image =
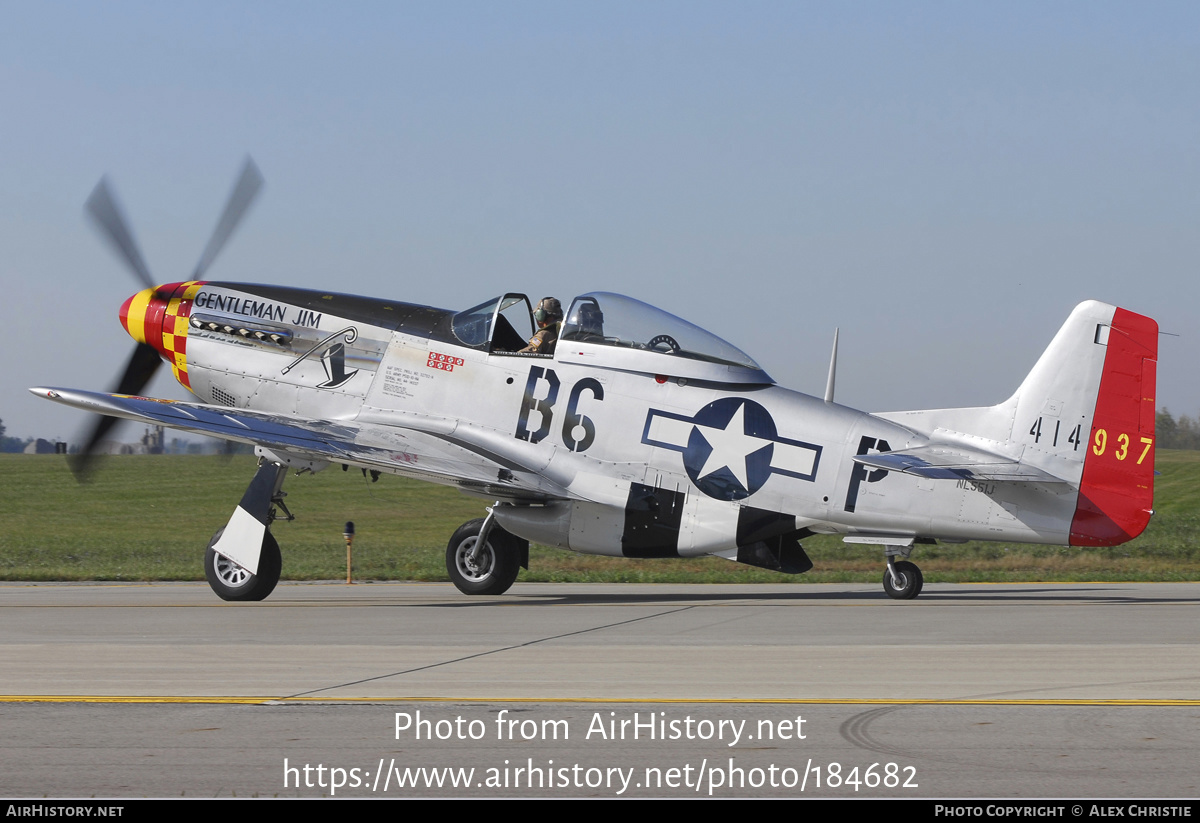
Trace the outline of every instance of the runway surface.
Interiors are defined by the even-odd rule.
[[[281,585],[264,604],[223,604],[202,584],[108,585],[0,585],[0,697],[5,735],[0,793],[17,796],[340,795],[637,796],[750,796],[783,795],[1195,797],[1200,791],[1194,760],[1200,739],[1200,584],[928,585],[918,601],[894,602],[873,585],[721,586],[518,584],[503,598],[468,598],[444,584]],[[467,786],[396,786],[409,768],[477,768]],[[624,768],[638,771],[619,793]]]

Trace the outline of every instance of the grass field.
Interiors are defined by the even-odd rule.
[[[106,458],[93,483],[77,485],[61,456],[0,455],[0,520],[0,579],[11,581],[92,580],[202,580],[204,548],[213,532],[225,522],[254,471],[253,457],[131,456]],[[335,467],[313,476],[289,477],[287,503],[298,519],[272,527],[283,550],[284,579],[337,579],[345,576],[345,548],[341,534],[345,520],[355,521],[354,574],[357,580],[446,580],[444,553],[447,539],[461,523],[483,515],[483,502],[443,487],[387,476],[372,484],[356,470],[344,473]],[[1145,534],[1129,544],[1105,550],[988,543],[918,547],[914,555],[928,582],[1003,581],[1200,581],[1200,451],[1160,452],[1157,457],[1156,514]],[[804,576],[785,576],[714,558],[683,560],[637,560],[591,557],[534,546],[530,566],[518,580],[593,582],[878,582],[884,570],[880,549],[845,545],[836,537],[815,537],[803,542],[816,567]]]

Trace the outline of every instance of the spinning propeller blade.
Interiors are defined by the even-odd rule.
[[[102,178],[86,201],[86,210],[105,238],[141,284],[146,288],[157,289],[127,221],[106,178]],[[191,280],[200,280],[234,232],[263,186],[263,178],[253,160],[248,157],[215,228],[192,274]],[[145,342],[139,342],[112,394],[140,395],[163,361],[157,348]],[[70,466],[79,481],[87,480],[94,463],[94,456],[100,442],[118,422],[117,418],[103,416],[96,421],[80,452],[71,459]]]
[[[113,394],[137,395],[151,379],[162,362],[158,352],[150,345],[142,343],[136,346],[123,374],[116,386],[112,390]],[[94,464],[94,457],[97,446],[119,420],[115,417],[103,416],[97,419],[81,451],[70,460],[70,467],[78,480],[83,481],[88,479]]]
[[[224,210],[205,249],[190,279],[197,280],[201,278],[233,233],[263,186],[263,178],[252,159],[248,156]]]
[[[117,203],[106,178],[102,178],[99,182],[86,202],[86,209],[105,237],[125,262],[138,280],[146,287],[154,287],[155,285],[121,209]]]

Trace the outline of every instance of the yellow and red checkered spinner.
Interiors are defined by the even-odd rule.
[[[148,344],[157,350],[165,361],[171,365],[174,376],[182,385],[190,390],[186,356],[187,332],[193,298],[204,285],[206,281],[186,281],[144,289],[126,300],[120,308],[120,320],[129,335],[138,342]]]

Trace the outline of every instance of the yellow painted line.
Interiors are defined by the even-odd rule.
[[[97,695],[0,695],[0,702],[27,703],[132,703],[155,704],[262,704],[278,700],[273,697],[193,696],[159,696]]]
[[[442,697],[420,696],[394,697],[360,697],[310,696],[296,697],[262,696],[70,695],[0,695],[0,702],[47,703],[210,704],[283,704],[306,703],[503,703],[705,705],[879,705],[984,706],[1183,707],[1200,706],[1200,699],[920,699],[860,698],[765,698],[758,699],[674,698],[487,697]]]
[[[766,704],[795,705],[969,705],[1002,706],[1044,705],[1049,706],[1200,706],[1200,699],[1175,700],[1123,699],[909,699],[863,698],[803,699],[789,698],[736,699],[714,698],[483,698],[459,697],[425,697],[347,698],[306,696],[280,699],[279,702],[419,702],[442,703],[478,702],[495,703],[666,704],[696,704],[753,705]]]
[[[639,588],[685,587],[690,588],[715,588],[736,586],[786,589],[787,591],[813,589],[824,586],[873,587],[879,584],[877,580],[855,582],[783,583],[699,583],[677,582],[613,583],[518,581],[515,586],[528,588],[522,591],[513,590],[512,594],[533,594],[537,587],[562,586],[569,591],[553,596],[561,596],[576,587],[608,587],[629,586]],[[203,579],[127,581],[103,580],[70,580],[49,579],[45,580],[0,580],[0,588],[163,588],[174,587],[201,588],[206,585]],[[1165,585],[1196,585],[1200,580],[1092,580],[1082,581],[1060,580],[1012,580],[1008,581],[942,581],[933,585],[966,586],[992,586],[1003,585],[1026,586],[1046,585],[1065,586],[1114,585],[1127,586]],[[364,580],[355,580],[354,585],[381,587],[396,586],[451,587],[448,581]],[[280,586],[314,587],[346,585],[343,579],[305,580],[280,578]]]
[[[1194,580],[1160,581],[1127,581],[1117,580],[1071,581],[1050,580],[1040,581],[932,581],[925,579],[925,586],[962,587],[1048,587],[1135,587],[1161,585],[1165,586],[1182,585],[1194,586],[1200,581]],[[822,583],[806,584],[791,584],[802,591],[804,586],[808,587],[841,585],[874,588],[876,584],[869,583],[826,584]],[[922,593],[935,592],[948,593],[949,589],[933,589],[925,588]]]

